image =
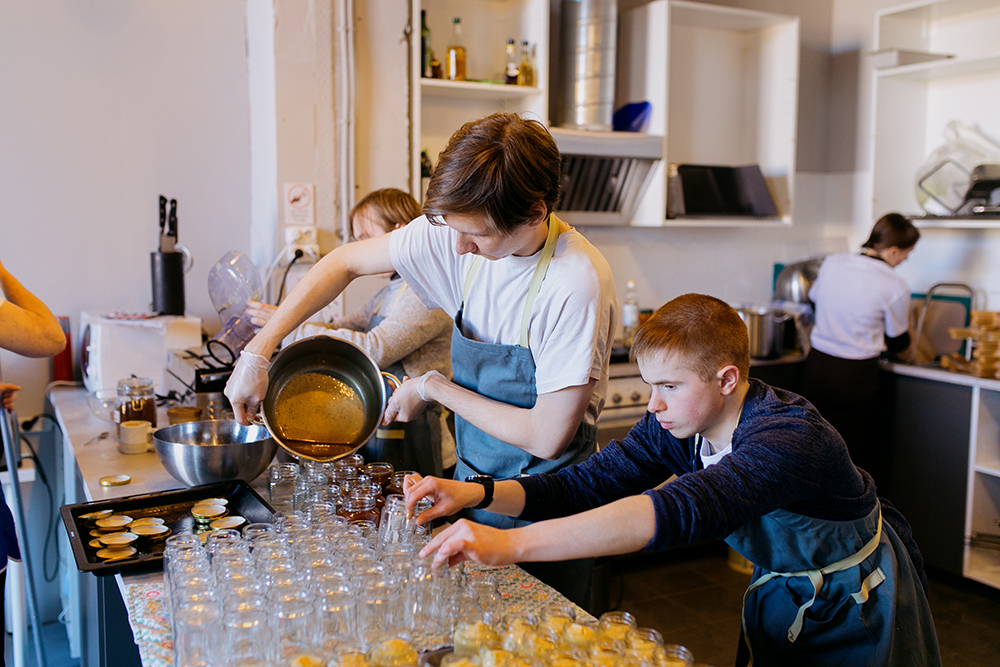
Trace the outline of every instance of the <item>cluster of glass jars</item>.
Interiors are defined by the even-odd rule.
[[[432,570],[429,560],[418,559],[416,553],[427,540],[426,532],[405,516],[400,496],[391,496],[379,532],[336,515],[326,506],[276,513],[274,523],[248,524],[242,531],[220,530],[209,533],[204,541],[198,535],[184,534],[168,538],[164,553],[165,586],[168,594],[175,639],[175,664],[179,667],[240,667],[345,664],[416,664],[412,662],[367,662],[381,644],[414,646],[411,635],[430,638],[422,641],[445,642],[455,613],[447,605],[456,584],[447,570]]]
[[[301,510],[319,503],[329,503],[335,506],[337,513],[353,522],[368,521],[378,525],[381,512],[389,495],[403,493],[403,478],[411,471],[394,471],[392,464],[381,462],[365,463],[362,455],[354,454],[333,462],[324,463],[306,460],[302,466],[296,463],[280,463],[272,466],[268,472],[270,505],[277,510],[295,509]]]
[[[511,613],[498,616],[488,612],[470,621],[461,619],[456,625],[453,636],[453,653],[445,656],[441,662],[442,667],[681,667],[693,665],[694,660],[690,651],[683,646],[666,644],[656,629],[638,627],[635,618],[627,612],[608,612],[597,619],[576,618],[572,607],[553,605],[544,608],[537,616],[530,613]]]

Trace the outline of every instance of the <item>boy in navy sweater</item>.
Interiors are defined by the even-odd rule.
[[[648,412],[621,443],[612,442],[585,462],[554,473],[489,483],[467,483],[414,476],[406,482],[407,505],[429,495],[436,504],[419,518],[422,523],[470,506],[537,522],[523,528],[499,530],[462,520],[442,532],[422,551],[438,565],[469,559],[488,564],[546,561],[662,549],[712,536],[722,539],[756,565],[745,599],[738,664],[853,665],[940,665],[939,649],[927,601],[920,557],[903,516],[878,496],[870,476],[852,464],[843,440],[805,399],[749,378],[749,345],[746,327],[732,307],[712,297],[688,293],[662,306],[638,332],[630,352],[651,390]],[[672,474],[678,478],[657,489]]]

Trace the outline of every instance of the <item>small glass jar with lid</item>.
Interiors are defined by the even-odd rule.
[[[153,379],[133,376],[118,381],[117,390],[116,409],[114,415],[116,426],[116,432],[120,437],[120,426],[122,422],[135,420],[148,421],[153,427],[157,427],[157,411]]]

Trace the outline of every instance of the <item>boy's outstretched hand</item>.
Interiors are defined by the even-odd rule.
[[[468,560],[487,565],[505,565],[518,562],[517,529],[509,530],[497,529],[463,519],[437,534],[420,552],[421,558],[434,554],[432,566],[438,568],[447,565],[452,565]]]
[[[417,472],[404,477],[404,491],[406,512],[411,515],[417,501],[425,497],[430,498],[434,504],[432,508],[421,513],[417,519],[418,525],[424,525],[436,518],[450,516],[468,506],[474,506],[482,500],[483,487],[477,484],[431,477],[423,477]]]

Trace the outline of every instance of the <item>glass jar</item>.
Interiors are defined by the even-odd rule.
[[[389,482],[384,490],[384,494],[387,496],[393,494],[404,495],[404,484],[405,476],[409,474],[413,474],[414,471],[395,471],[391,476]]]
[[[345,498],[341,507],[338,511],[339,515],[345,517],[349,522],[364,521],[371,521],[377,525],[380,516],[375,507],[375,498],[371,493],[356,492]]]
[[[356,454],[351,454],[335,461],[334,466],[335,470],[339,470],[345,468],[350,468],[361,469],[365,463],[362,455],[355,453]]]
[[[363,472],[372,478],[373,482],[379,484],[383,492],[388,485],[394,472],[394,468],[391,463],[381,462],[373,462],[364,466]]]
[[[116,407],[114,417],[117,433],[120,438],[120,426],[122,422],[134,420],[148,421],[153,427],[157,427],[157,413],[153,379],[132,376],[118,381]]]

